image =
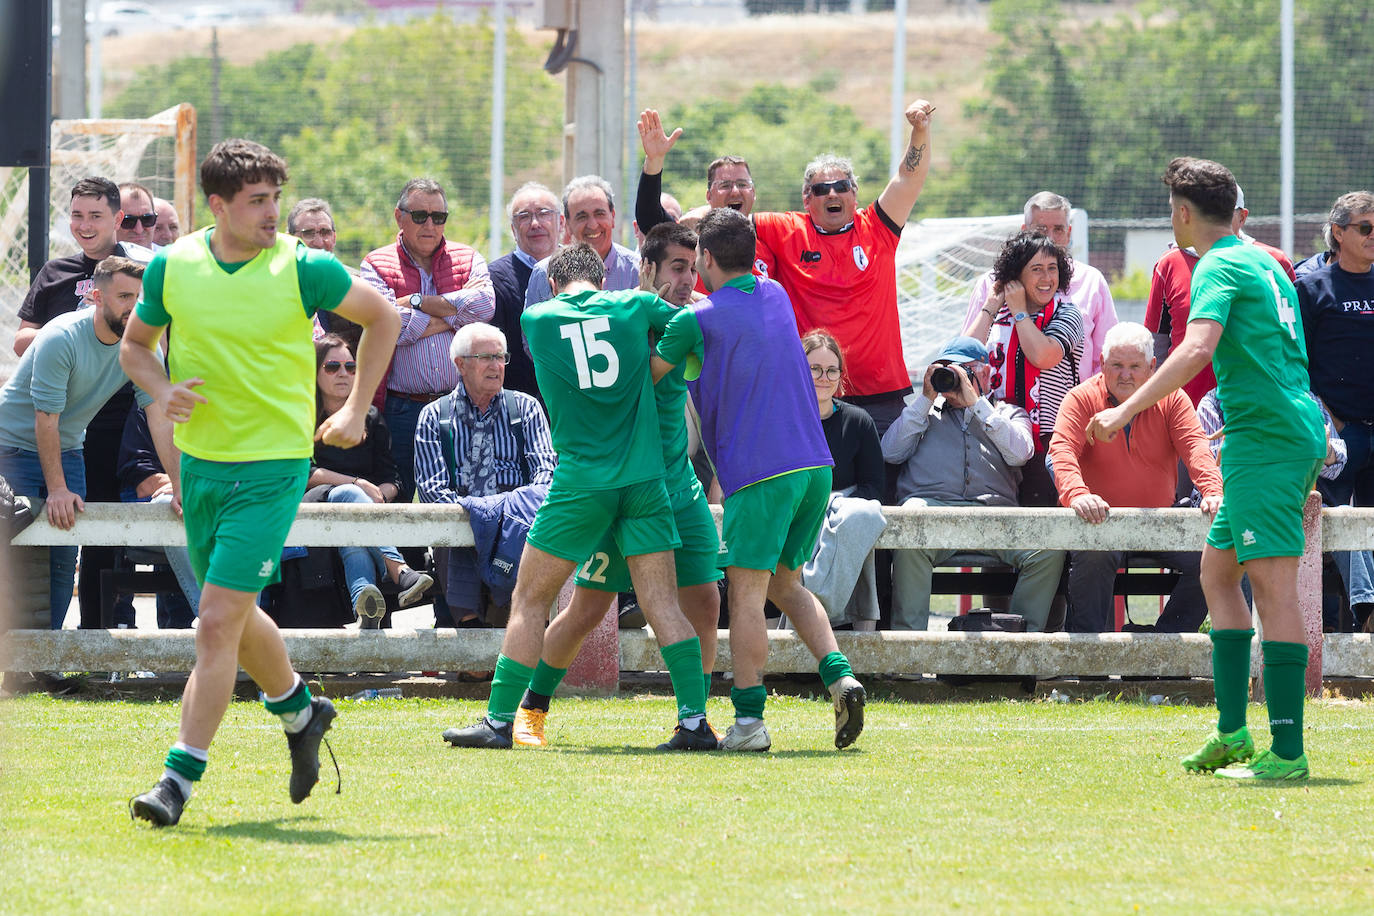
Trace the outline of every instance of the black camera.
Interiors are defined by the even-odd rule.
[[[958,374],[949,366],[942,365],[935,368],[931,374],[930,380],[932,388],[939,394],[945,394],[957,390],[961,387],[961,381]]]

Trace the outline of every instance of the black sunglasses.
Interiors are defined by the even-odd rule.
[[[322,367],[327,374],[337,374],[341,368],[350,374],[356,374],[356,361],[350,360],[345,362],[341,362],[337,360],[330,360],[323,363]]]
[[[125,215],[121,222],[121,228],[125,230],[133,229],[136,224],[140,224],[145,228],[152,228],[155,226],[157,219],[156,213],[147,213],[140,215]]]
[[[1374,223],[1367,221],[1349,224],[1344,228],[1353,229],[1362,236],[1367,237],[1374,233]]]
[[[809,187],[810,195],[816,197],[826,197],[832,190],[839,195],[854,189],[854,182],[848,178],[834,181],[813,183]]]
[[[398,208],[410,215],[411,220],[417,225],[422,225],[428,220],[432,220],[435,226],[441,226],[445,224],[449,215],[447,211],[411,210],[404,208]]]

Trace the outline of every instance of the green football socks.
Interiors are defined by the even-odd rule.
[[[841,677],[854,675],[852,669],[846,657],[840,651],[834,651],[827,654],[819,663],[819,672],[824,684],[827,688]]]
[[[551,699],[567,672],[567,668],[555,668],[549,665],[541,658],[535,668],[528,688],[521,703],[522,707],[548,711]]]
[[[1272,742],[1271,753],[1290,761],[1296,760],[1304,754],[1302,729],[1305,698],[1305,674],[1308,661],[1309,650],[1306,644],[1264,640],[1261,644],[1264,663],[1263,676]]]
[[[1236,731],[1246,725],[1246,714],[1249,696],[1250,650],[1254,633],[1253,629],[1211,630],[1214,689],[1218,715],[1217,731],[1224,734]]]
[[[736,719],[762,719],[766,701],[766,690],[763,684],[746,688],[732,688],[730,693]]]
[[[705,715],[706,695],[703,686],[701,649],[699,638],[693,637],[661,647],[661,654],[667,666],[678,707],[677,717],[680,721]]]
[[[264,697],[264,706],[267,711],[279,717],[287,733],[292,734],[297,733],[305,728],[311,717],[311,695],[307,686],[298,674],[294,674],[295,680],[292,687],[284,694],[274,697]]]
[[[501,654],[498,658],[493,677],[491,692],[489,697],[487,717],[494,722],[513,723],[517,707],[524,692],[530,685],[534,674],[534,670]]]
[[[171,778],[182,791],[183,799],[190,799],[193,783],[201,779],[207,766],[208,758],[208,750],[195,748],[178,741],[169,751],[164,763],[164,778]]]

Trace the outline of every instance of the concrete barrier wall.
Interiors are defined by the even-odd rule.
[[[841,647],[862,672],[1057,675],[1210,676],[1210,649],[1205,635],[1123,634],[958,634],[886,632],[837,635]],[[878,544],[890,549],[953,548],[972,551],[1033,545],[1057,549],[1174,549],[1194,545],[1201,550],[1208,522],[1197,509],[1113,509],[1106,523],[1089,526],[1067,509],[885,507],[889,523]],[[491,667],[499,649],[502,631],[379,633],[296,631],[287,636],[294,662],[308,671],[440,670]],[[193,635],[184,633],[14,631],[0,642],[0,654],[10,653],[7,670],[189,670],[194,660]],[[286,542],[303,546],[364,546],[390,542],[466,546],[474,543],[465,511],[456,506],[304,504]],[[1368,636],[1320,635],[1319,551],[1374,548],[1374,509],[1319,510],[1314,493],[1306,514],[1308,550],[1300,577],[1300,593],[1312,656],[1308,674],[1309,690],[1319,689],[1321,677],[1374,677],[1374,657]],[[37,521],[13,540],[16,546],[73,544],[144,545],[185,544],[182,524],[165,505],[91,503],[70,532],[51,527],[36,506]],[[619,670],[657,670],[662,664],[650,634],[624,630],[619,639]],[[790,633],[773,633],[768,672],[813,672],[815,661]],[[607,640],[600,667],[615,671],[614,645]],[[730,667],[728,639],[723,637],[717,671]]]
[[[1211,677],[1210,639],[1204,634],[1041,634],[881,632],[836,634],[839,646],[860,674],[954,674],[975,675]],[[301,671],[329,673],[368,671],[491,670],[500,648],[504,630],[416,631],[286,630],[283,635],[294,665]],[[5,670],[126,670],[189,671],[195,662],[194,631],[23,630],[10,632],[0,644],[0,666]],[[1324,638],[1327,677],[1374,678],[1374,638],[1367,634],[1328,634]],[[770,631],[767,673],[816,673],[816,662],[794,633]],[[663,660],[650,630],[625,630],[619,633],[619,668],[626,671],[663,670]],[[716,670],[728,670],[732,666],[728,633],[722,630]],[[1259,674],[1260,654],[1257,640],[1252,653],[1252,673]]]

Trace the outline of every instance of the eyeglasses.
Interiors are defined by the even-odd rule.
[[[549,208],[542,208],[533,211],[525,210],[517,212],[512,215],[512,222],[517,225],[524,226],[535,220],[542,222],[547,222],[556,219],[558,214],[556,210]]]
[[[1367,237],[1374,233],[1374,224],[1369,221],[1361,221],[1363,222],[1347,224],[1344,228],[1356,230],[1361,236]]]
[[[746,191],[754,187],[754,182],[750,179],[725,180],[724,179],[711,183],[710,190],[724,193],[733,190]]]
[[[135,215],[125,215],[120,224],[122,229],[129,230],[140,224],[145,228],[152,228],[155,226],[157,219],[156,213],[150,213]]]
[[[297,237],[304,241],[311,241],[318,237],[322,238],[334,236],[337,232],[331,228],[324,228],[320,229],[305,229],[301,230],[296,233]]]
[[[409,214],[413,223],[417,225],[423,225],[427,220],[432,220],[435,226],[441,226],[445,224],[449,215],[447,211],[411,210],[404,208],[398,208],[403,212]]]
[[[343,362],[336,360],[330,360],[323,363],[322,367],[327,374],[333,375],[338,373],[341,369],[345,370],[348,374],[355,374],[357,365],[355,361],[351,360]]]
[[[823,367],[818,365],[812,364],[810,368],[814,380],[820,380],[823,378],[830,381],[836,381],[840,378],[842,371],[839,367]]]
[[[832,191],[840,195],[856,188],[855,182],[849,179],[842,179],[833,181],[812,183],[809,187],[810,195],[816,197],[826,197]]]
[[[460,354],[461,358],[477,360],[485,364],[489,364],[499,360],[502,365],[508,365],[511,355],[507,352],[501,352],[499,353],[467,354]]]

